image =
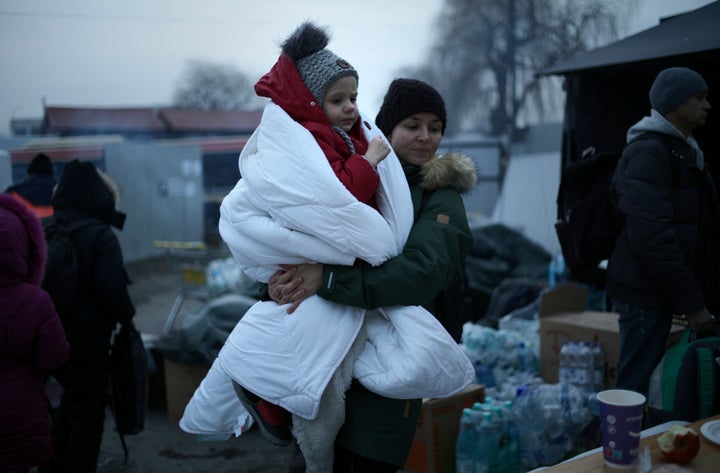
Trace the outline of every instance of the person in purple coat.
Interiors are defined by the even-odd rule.
[[[18,200],[7,194],[0,194],[0,471],[6,473],[24,472],[48,460],[53,452],[45,384],[46,374],[64,364],[69,357],[70,349],[63,327],[50,297],[40,286],[47,257],[45,238],[39,219]]]

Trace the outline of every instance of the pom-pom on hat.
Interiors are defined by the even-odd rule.
[[[696,72],[688,68],[680,67],[673,67],[662,70],[657,76],[651,87],[649,94],[650,101],[652,108],[663,114],[665,114],[673,110],[691,97],[701,92],[708,90],[708,86],[702,76]]]
[[[27,169],[27,174],[38,175],[53,175],[53,169],[51,161],[49,157],[43,153],[38,153],[33,159]]]
[[[343,77],[352,76],[359,80],[358,72],[347,62],[328,49],[325,49],[329,41],[329,37],[325,30],[320,28],[309,22],[305,22],[296,29],[282,44],[282,52],[288,56],[294,61],[303,82],[316,100],[321,106],[327,90],[333,82]]]
[[[389,87],[375,121],[377,125],[388,138],[392,131],[400,121],[415,113],[428,112],[436,114],[442,120],[442,134],[445,130],[447,118],[444,100],[436,89],[422,81],[413,79],[400,78],[393,80]]]

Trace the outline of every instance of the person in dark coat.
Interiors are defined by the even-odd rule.
[[[688,68],[674,67],[660,71],[650,90],[651,113],[628,129],[627,143],[613,177],[611,192],[619,210],[625,218],[625,226],[619,236],[608,264],[606,288],[613,301],[613,309],[619,313],[620,353],[617,369],[616,387],[647,395],[651,373],[663,356],[674,315],[685,317],[690,327],[698,331],[709,328],[712,318],[711,313],[720,309],[718,302],[718,250],[720,219],[716,190],[702,151],[692,134],[693,130],[705,124],[710,108],[707,98],[708,86],[701,75]],[[660,141],[658,135],[663,135],[673,146],[671,153]],[[643,136],[652,136],[647,139],[636,139]]]
[[[117,323],[130,321],[136,312],[128,291],[129,280],[125,268],[120,244],[110,225],[122,230],[125,215],[115,209],[119,197],[114,182],[91,163],[76,160],[66,164],[53,198],[54,218],[63,225],[83,220],[88,224],[71,233],[71,239],[77,252],[79,277],[76,307],[72,313],[60,314],[72,347],[69,362],[53,375],[63,388],[60,403],[53,419],[52,433],[56,452],[51,462],[41,470],[79,473],[95,471],[102,437],[109,381],[109,352],[111,335]]]
[[[53,214],[52,199],[53,190],[56,184],[51,160],[45,153],[38,153],[33,159],[29,165],[26,172],[26,179],[16,185],[8,187],[5,192],[11,194],[22,202],[39,218],[49,217]]]
[[[23,472],[49,459],[53,452],[47,401],[44,384],[47,372],[60,366],[68,359],[70,347],[50,296],[40,286],[47,256],[44,234],[37,217],[19,201],[9,195],[0,193],[0,471],[6,473]]]

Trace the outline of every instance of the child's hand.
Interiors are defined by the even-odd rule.
[[[382,137],[377,136],[370,141],[365,157],[374,167],[384,159],[385,159],[390,152],[390,148],[386,141]]]

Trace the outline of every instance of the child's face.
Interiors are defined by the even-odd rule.
[[[337,126],[348,133],[359,117],[359,113],[356,102],[357,100],[357,81],[355,77],[351,76],[347,76],[339,79],[332,83],[328,89],[323,100],[322,108],[326,115],[331,126]]]

